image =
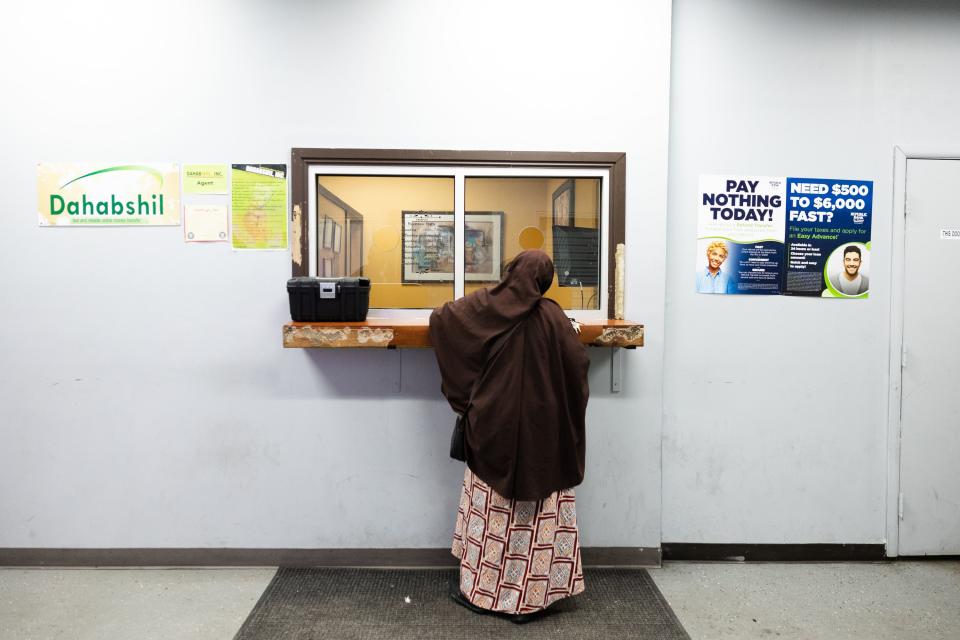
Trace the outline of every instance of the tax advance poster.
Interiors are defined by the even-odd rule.
[[[728,175],[700,175],[698,200],[698,232],[695,287],[699,294],[753,294],[806,296],[855,299],[868,298],[873,194],[873,182],[864,180]]]
[[[787,178],[787,264],[784,293],[790,295],[838,298],[868,298],[869,286],[873,181],[805,178]]]
[[[784,255],[785,212],[784,203],[786,180],[781,177],[701,175],[699,185],[698,236],[697,248],[696,289],[697,293],[720,294],[760,294],[775,295],[781,293]]]

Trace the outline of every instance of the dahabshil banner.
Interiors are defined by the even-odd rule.
[[[698,235],[696,261],[696,291],[700,293],[723,294],[759,294],[776,295],[781,293],[784,253],[786,179],[781,177],[709,175],[700,175],[698,205]]]
[[[177,164],[41,163],[37,165],[39,225],[44,226],[56,226],[179,225],[181,220],[179,168]]]

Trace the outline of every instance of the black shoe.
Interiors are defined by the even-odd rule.
[[[525,614],[512,614],[490,610],[478,606],[472,603],[460,590],[450,593],[450,597],[454,602],[475,613],[483,615],[494,615],[498,617],[506,618],[515,624],[526,624],[542,616],[543,611],[539,611]]]
[[[541,616],[539,612],[535,613],[519,614],[508,615],[508,619],[515,624],[525,624],[530,622]]]
[[[493,611],[480,607],[474,604],[458,590],[458,591],[449,593],[451,600],[469,610],[479,614],[490,614],[494,613]]]

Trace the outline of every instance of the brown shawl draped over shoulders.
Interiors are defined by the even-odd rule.
[[[454,411],[465,415],[466,462],[472,471],[504,497],[525,500],[540,500],[553,492],[578,485],[583,480],[585,448],[585,412],[589,394],[587,376],[589,360],[565,313],[557,303],[541,296],[551,285],[555,269],[548,255],[541,251],[523,251],[507,267],[503,281],[491,289],[482,289],[434,310],[430,318],[430,335],[442,377],[441,389]]]

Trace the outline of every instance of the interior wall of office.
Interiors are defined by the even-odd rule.
[[[950,3],[730,1],[677,0],[674,4],[672,73],[663,467],[663,540],[668,542],[825,543],[881,543],[886,537],[888,354],[890,317],[893,148],[900,145],[960,152],[960,89],[952,80],[960,63],[960,9]],[[702,256],[695,255],[697,179],[702,172],[871,179],[875,185],[870,298],[859,302],[781,297],[715,297],[694,294],[694,268]]]
[[[0,377],[0,547],[441,547],[449,544],[463,467],[446,457],[452,415],[439,393],[439,379],[432,351],[316,351],[280,349],[281,326],[288,318],[285,284],[291,270],[288,252],[233,252],[225,245],[186,246],[180,228],[38,228],[34,164],[43,161],[287,162],[294,146],[613,151],[627,152],[627,316],[647,324],[647,347],[624,354],[624,390],[611,395],[608,350],[592,350],[587,479],[578,492],[582,542],[594,546],[658,546],[660,539],[660,439],[671,6],[669,2],[434,2],[171,3],[158,7],[117,1],[16,3],[3,9],[0,186],[6,227],[0,237]]]
[[[363,216],[363,272],[371,281],[370,306],[377,308],[431,308],[453,299],[453,282],[405,282],[403,275],[404,252],[412,245],[402,222],[404,212],[452,213],[454,206],[454,178],[335,176],[318,177],[321,186]],[[498,243],[502,252],[500,263],[508,262],[521,251],[520,234],[526,227],[539,231],[543,250],[553,255],[550,214],[553,194],[567,180],[548,178],[475,178],[464,181],[466,213],[499,213],[501,226]],[[575,181],[574,215],[576,226],[596,228],[600,201],[599,179],[579,179]],[[546,294],[566,309],[599,308],[595,287],[559,287],[555,275],[554,284]],[[317,214],[338,221],[344,219],[343,209],[322,197]],[[465,293],[490,286],[490,282],[466,281]]]

